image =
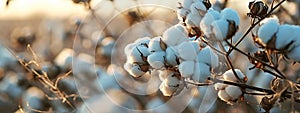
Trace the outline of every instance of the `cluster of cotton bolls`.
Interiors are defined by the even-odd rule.
[[[211,7],[211,5],[209,1],[195,0],[180,0],[178,1],[179,5],[179,9],[178,7],[177,13],[178,19],[186,23],[190,27],[200,27],[199,24],[202,18],[210,7]]]
[[[129,44],[125,47],[125,52],[127,59],[126,63],[124,65],[125,70],[134,77],[140,77],[150,70],[159,70],[159,77],[164,82],[160,85],[160,89],[165,96],[170,96],[178,93],[179,89],[183,89],[185,79],[190,79],[199,82],[204,82],[211,73],[211,69],[218,67],[218,55],[208,46],[204,47],[200,46],[200,41],[188,38],[187,32],[182,24],[178,24],[171,27],[164,32],[162,36],[158,36],[151,39],[148,37],[141,38],[137,40],[133,43]]]
[[[220,12],[209,7],[211,7],[211,6],[209,2],[200,0],[195,0],[197,1],[191,0],[183,0],[178,2],[180,6],[178,10],[177,9],[178,18],[187,24],[187,28],[189,29],[193,29],[195,27],[200,28],[206,36],[210,36],[208,37],[214,36],[216,39],[221,41],[224,40],[231,38],[236,32],[240,23],[240,19],[238,13],[234,10],[230,8],[226,8],[224,9]]]
[[[286,24],[280,25],[277,17],[273,17],[271,18],[267,18],[262,21],[257,33],[259,40],[258,44],[259,43],[263,46],[270,49],[274,49],[280,51],[284,51],[286,57],[294,61],[299,62],[300,60],[300,54],[299,56],[300,48],[300,39],[298,35],[300,31],[300,27],[295,25],[290,25]]]
[[[243,93],[240,87],[232,85],[225,84],[221,83],[217,83],[213,86],[216,88],[214,89],[218,91],[218,97],[222,100],[228,103],[229,104],[231,104],[236,101],[241,97]],[[234,70],[239,78],[237,78],[234,74],[234,73],[231,68],[230,70],[226,71],[221,77],[222,80],[238,83],[239,82],[246,83],[247,81],[247,76],[246,76],[238,69],[236,69]]]
[[[207,12],[200,23],[200,26],[206,36],[214,36],[216,39],[221,41],[232,38],[235,34],[238,29],[238,27],[240,23],[240,19],[238,14],[235,10],[228,8],[223,9],[221,12],[219,12],[211,8]]]

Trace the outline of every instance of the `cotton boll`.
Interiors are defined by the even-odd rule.
[[[222,90],[218,91],[218,97],[222,100],[228,103],[230,103],[231,99],[231,98],[227,93],[225,90]]]
[[[170,96],[174,94],[176,92],[180,85],[180,80],[176,75],[172,74],[173,75],[170,75],[162,82],[160,86],[160,90],[163,94],[165,96]]]
[[[231,100],[235,100],[239,98],[242,94],[242,92],[240,88],[236,86],[230,85],[226,87],[225,90],[227,94],[231,97]]]
[[[180,74],[184,77],[188,77],[192,75],[193,75],[194,71],[194,65],[195,65],[194,61],[183,61],[179,66],[179,70]]]
[[[235,76],[232,70],[233,69],[231,69],[227,70],[223,75],[224,79],[225,80],[233,82],[238,82],[239,81]],[[246,76],[238,69],[234,69],[237,75],[242,81],[242,82],[246,83],[244,82],[247,82],[247,76]]]
[[[136,78],[140,77],[146,73],[147,72],[142,71],[141,67],[140,66],[136,64],[129,65],[132,67],[129,67],[129,70],[126,70],[130,73],[129,74]]]
[[[150,40],[148,47],[149,52],[156,52],[163,51],[163,48],[162,50],[160,43],[161,45],[161,38],[163,37],[159,36],[158,37],[154,37],[154,38]]]
[[[175,51],[176,51],[174,47],[168,47],[166,50],[166,62],[171,65],[174,66],[178,65],[179,64],[178,57],[178,56]]]
[[[126,45],[124,49],[125,55],[128,56],[131,54],[133,48],[136,47],[136,43],[131,43],[127,45]]]
[[[202,19],[200,23],[200,27],[203,31],[205,35],[208,35],[212,33],[212,29],[211,26],[212,22],[221,18],[221,16],[219,12],[211,8],[207,11],[207,12]]]
[[[60,67],[60,68],[64,68],[72,66],[72,60],[74,52],[72,49],[66,48],[64,49],[55,57],[54,62],[54,63]]]
[[[300,62],[300,53],[299,55],[300,51],[300,45],[296,47],[295,47],[290,51],[286,54],[288,58],[294,61],[299,62]]]
[[[165,80],[164,81],[165,86],[177,88],[178,86],[179,88],[180,80],[179,76],[177,76],[174,74],[169,74]]]
[[[225,90],[225,88],[229,85],[221,83],[216,83],[215,85],[214,83],[215,90]]]
[[[178,49],[179,57],[183,59],[184,60],[195,60],[197,55],[193,45],[191,43],[187,42],[182,42],[179,46],[178,44]]]
[[[219,65],[218,56],[216,53],[214,53],[212,49],[208,46],[207,46],[201,50],[198,54],[197,56],[198,58],[197,57],[198,62],[207,64],[208,65],[212,68],[215,68]]]
[[[296,29],[295,31],[291,25],[284,24],[286,25],[283,25],[279,26],[278,32],[276,34],[276,38],[275,45],[276,49],[282,50],[282,49],[286,48],[288,49],[293,48],[291,44],[295,42],[298,34],[300,34],[296,32]]]
[[[194,73],[192,77],[192,80],[199,82],[205,82],[207,79],[211,74],[210,68],[207,64],[196,62],[194,68]]]
[[[137,41],[136,39],[134,43],[139,45],[142,44],[147,44],[148,45],[151,39],[149,38],[151,37],[145,37],[141,38],[138,38]]]
[[[199,14],[197,14],[189,13],[186,18],[186,21],[187,25],[191,26],[189,27],[195,27],[193,26],[200,27],[199,24],[202,18]]]
[[[165,63],[165,59],[166,53],[162,51],[160,52],[155,52],[149,55],[147,59],[147,60],[150,65],[151,66],[156,69],[162,69],[160,68],[164,67]]]
[[[162,83],[159,88],[163,95],[166,96],[171,96],[176,90],[175,89],[171,89],[171,88],[166,86]]]
[[[190,11],[188,9],[182,8],[181,9],[177,9],[176,13],[177,11],[177,16],[180,21],[183,21],[183,18],[187,18],[186,17],[189,13]]]
[[[170,75],[174,74],[174,72],[169,70],[159,70],[159,77],[161,81],[163,81]]]
[[[224,19],[220,19],[215,21],[211,24],[212,26],[212,30],[216,38],[221,41],[225,40],[227,36],[229,27],[228,28],[229,24],[228,21]]]
[[[196,2],[195,2],[191,5],[190,9],[192,14],[194,15],[198,15],[202,17],[204,16],[207,10],[205,5],[204,5],[202,1],[198,1]]]
[[[237,27],[240,23],[240,19],[238,14],[237,11],[234,10],[230,8],[226,8],[222,10],[221,13],[221,18],[224,18],[226,20],[231,20],[235,22],[235,23]]]
[[[178,7],[182,7],[188,9],[189,9],[193,2],[193,0],[178,0],[178,3],[180,3],[180,6]]]
[[[150,53],[148,52],[148,48],[144,46],[140,46],[142,45],[138,46],[137,46],[132,49],[130,55],[128,56],[127,57],[130,63],[135,63],[133,62],[145,64],[146,62],[145,63],[146,58]]]
[[[163,43],[164,41],[167,45],[168,46],[175,46],[181,43],[181,42],[185,42],[188,41],[187,30],[186,32],[185,27],[180,24],[176,24],[178,25],[175,25],[166,30],[163,34],[163,39],[162,37]]]
[[[259,28],[258,31],[258,36],[264,44],[266,44],[271,40],[273,35],[278,31],[279,27],[279,23],[277,19],[267,18],[269,19],[264,19],[262,24]]]
[[[193,45],[194,49],[196,52],[197,55],[200,51],[199,41],[198,43],[198,41],[189,41],[190,44]]]

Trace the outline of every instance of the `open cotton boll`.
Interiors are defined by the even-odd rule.
[[[172,88],[176,88],[176,90],[179,86],[180,82],[180,78],[174,74],[169,74],[165,80],[164,81],[165,86],[171,87]]]
[[[296,42],[296,39],[299,34],[293,27],[293,26],[285,24],[286,25],[280,25],[277,33],[276,34],[275,48],[281,50],[287,47],[289,47],[286,49],[291,49],[293,45],[292,43]]]
[[[204,5],[202,1],[197,1],[193,3],[190,7],[191,13],[194,15],[198,15],[202,17],[204,16],[207,10],[205,5]]]
[[[188,9],[182,8],[181,9],[177,9],[176,13],[177,11],[177,16],[178,20],[183,21],[183,18],[187,18],[186,17],[189,13],[190,11]]]
[[[127,45],[126,45],[124,49],[125,55],[128,56],[130,55],[133,48],[136,47],[136,43],[131,43]]]
[[[225,89],[226,93],[231,97],[231,100],[235,100],[239,98],[242,94],[242,92],[240,88],[236,86],[230,85],[228,85]]]
[[[266,44],[272,39],[273,35],[277,32],[279,28],[279,24],[278,21],[277,21],[274,19],[269,19],[267,20],[269,21],[265,20],[265,23],[264,23],[259,27],[258,32],[258,36],[264,44]]]
[[[143,44],[147,44],[148,45],[151,39],[149,38],[151,37],[144,37],[142,38],[137,38],[139,39],[135,40],[134,44],[135,43],[138,45]]]
[[[205,82],[207,79],[211,74],[210,68],[207,64],[196,62],[194,68],[194,73],[192,77],[192,80],[200,82]]]
[[[223,19],[220,19],[215,21],[211,24],[212,26],[212,31],[216,38],[217,39],[221,41],[225,40],[226,39],[229,27],[229,24],[227,20]]]
[[[131,51],[131,52],[128,57],[130,59],[128,59],[130,63],[135,63],[133,62],[141,63],[145,64],[146,62],[145,63],[146,58],[150,53],[148,52],[148,48],[144,46],[140,46],[142,45],[139,46],[135,46]]]
[[[198,58],[197,57],[198,62],[207,64],[208,65],[212,68],[216,68],[219,64],[218,55],[214,52],[213,51],[209,46],[207,46],[201,50],[198,54],[197,56]]]
[[[233,69],[230,69],[226,71],[223,75],[224,80],[230,81],[233,82],[239,82],[239,81],[234,74],[232,70]],[[244,82],[247,82],[247,76],[246,76],[238,69],[234,69],[237,75],[242,81],[242,82],[246,83]]]
[[[207,12],[202,19],[200,23],[200,27],[202,31],[203,29],[204,34],[207,35],[211,34],[212,32],[211,26],[212,22],[221,18],[221,16],[219,12],[211,8],[207,11]]]
[[[156,52],[163,51],[162,47],[160,46],[162,46],[161,43],[161,38],[163,37],[159,36],[158,37],[154,37],[154,38],[150,40],[148,47],[149,52]]]
[[[160,86],[159,88],[163,95],[166,96],[172,96],[173,93],[177,91],[176,90],[175,88],[171,88],[164,85],[164,81]]]
[[[193,45],[194,49],[196,52],[197,55],[200,51],[199,41],[198,43],[198,41],[189,41],[190,44]]]
[[[294,61],[299,62],[300,62],[300,53],[299,55],[300,51],[300,45],[293,48],[293,49],[286,54],[288,58]]]
[[[163,81],[170,75],[174,74],[174,72],[169,70],[159,70],[159,77],[161,81]]]
[[[160,52],[155,52],[151,54],[147,57],[147,60],[151,67],[155,68],[156,69],[162,69],[160,68],[164,67],[165,63],[165,59],[166,53],[162,51]]]
[[[231,101],[231,98],[227,93],[225,90],[222,90],[218,91],[218,97],[222,100],[228,103],[232,102]]]
[[[191,43],[187,42],[182,42],[179,46],[178,44],[178,49],[179,57],[183,59],[184,60],[195,60],[197,55],[193,45]]]
[[[186,24],[192,27],[194,26],[199,27],[200,27],[199,24],[202,18],[199,14],[195,14],[189,13],[186,18],[186,21],[184,22],[188,23]]]
[[[179,64],[178,57],[178,56],[175,51],[176,51],[174,47],[170,47],[170,45],[166,50],[166,62],[171,65],[174,66],[178,65]]]
[[[180,24],[177,24],[173,26],[166,30],[163,34],[163,39],[162,37],[163,42],[164,42],[169,46],[175,46],[181,43],[181,42],[185,42],[188,41],[187,30],[186,32],[185,27]]]
[[[142,71],[141,67],[140,66],[136,64],[133,64],[128,66],[132,66],[128,68],[130,69],[128,70],[129,74],[136,78],[139,77],[140,77],[146,73],[147,72]]]
[[[215,90],[225,90],[225,88],[229,85],[221,83],[216,83],[215,85],[214,83]]]
[[[237,27],[240,23],[240,19],[237,11],[233,9],[229,8],[226,8],[222,10],[220,14],[221,14],[221,18],[224,18],[226,20],[231,20],[235,22],[235,23]]]
[[[180,7],[184,8],[189,9],[192,4],[194,1],[192,0],[178,0],[179,6]]]
[[[176,76],[173,74],[170,75],[162,82],[160,86],[160,90],[163,94],[165,96],[170,96],[174,94],[176,92],[180,85],[180,79]]]
[[[179,66],[179,70],[180,74],[184,77],[188,77],[192,75],[193,75],[194,71],[194,65],[195,65],[194,61],[184,61],[180,63]]]

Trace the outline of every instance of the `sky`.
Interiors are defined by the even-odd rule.
[[[43,14],[48,17],[58,18],[62,18],[71,15],[82,15],[87,13],[87,11],[84,7],[83,5],[76,5],[71,1],[73,0],[12,0],[7,8],[5,5],[7,0],[0,0],[0,19],[9,19],[13,18],[14,19],[22,19],[30,17],[33,15],[38,14]],[[93,0],[94,1],[91,3],[96,3],[102,0]]]

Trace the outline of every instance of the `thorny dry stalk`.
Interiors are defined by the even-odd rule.
[[[65,103],[74,110],[76,109],[74,104],[70,102],[69,98],[73,98],[73,100],[75,100],[80,96],[77,94],[66,94],[65,92],[58,88],[58,82],[62,79],[68,76],[73,72],[71,71],[70,71],[57,78],[54,83],[51,79],[49,79],[48,75],[41,67],[37,61],[38,61],[37,56],[29,45],[27,47],[29,52],[30,52],[33,57],[34,58],[28,61],[17,56],[13,51],[9,50],[16,58],[19,62],[24,68],[26,70],[31,73],[34,77],[36,79],[48,89],[48,91],[42,91],[44,92],[46,97],[50,100],[61,100],[62,103]],[[46,92],[50,92],[49,91],[56,96],[53,97],[50,97]]]

